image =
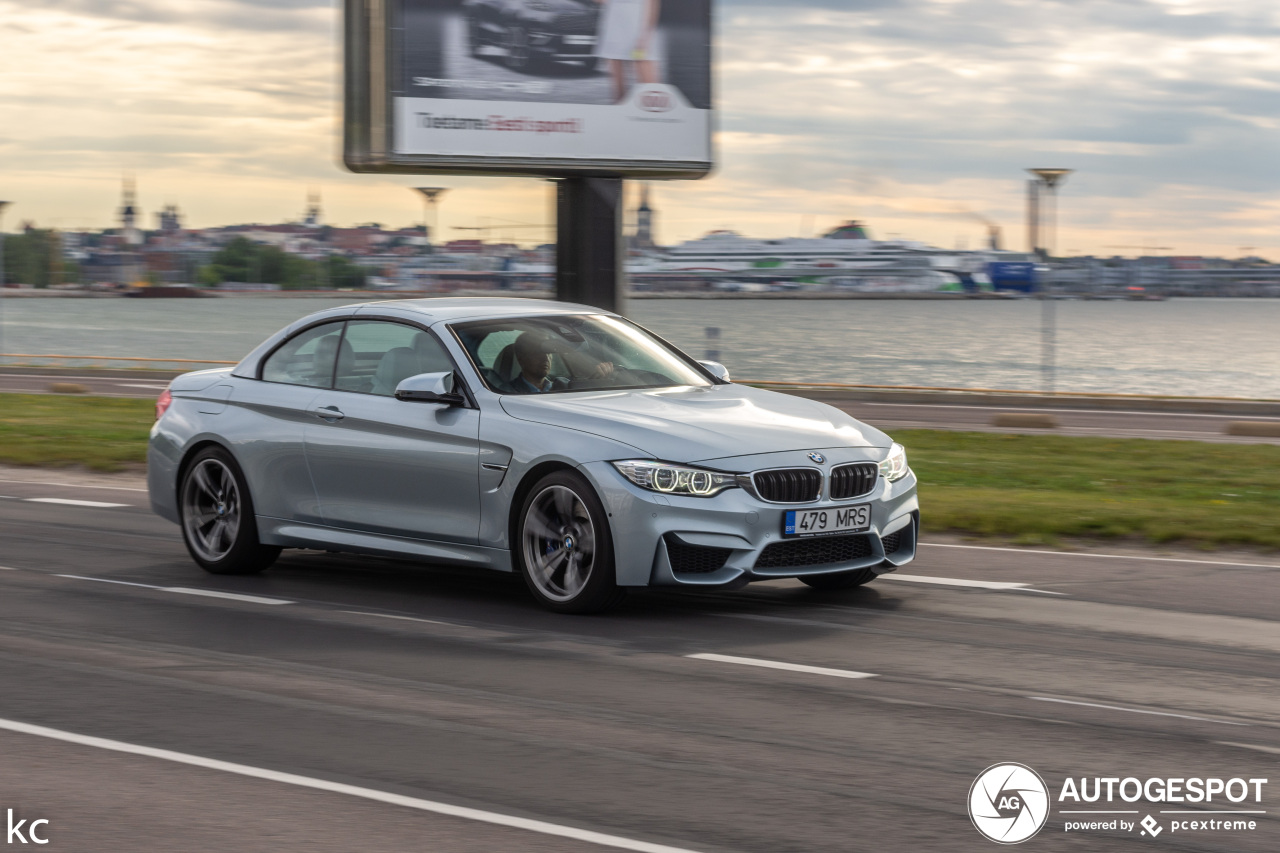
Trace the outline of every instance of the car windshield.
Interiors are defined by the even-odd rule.
[[[709,379],[684,357],[640,328],[620,318],[599,315],[560,316],[491,320],[456,324],[451,327],[490,390],[505,394],[527,394],[712,385]]]

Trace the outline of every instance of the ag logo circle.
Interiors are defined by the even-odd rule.
[[[1016,763],[1002,763],[991,766],[976,778],[970,790],[968,804],[969,814],[974,825],[986,838],[1001,844],[1016,844],[1034,837],[1046,823],[1049,812],[1049,792],[1043,780],[1032,768]]]

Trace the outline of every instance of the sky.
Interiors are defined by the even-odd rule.
[[[946,247],[980,245],[988,219],[1002,227],[1006,248],[1025,250],[1025,167],[1075,168],[1060,193],[1057,249],[1067,253],[1258,255],[1280,259],[1280,4],[1267,0],[717,0],[717,170],[705,180],[654,184],[659,241],[672,244],[722,227],[761,237],[814,236],[850,218],[865,221],[874,237],[915,239]],[[321,193],[327,223],[399,226],[422,222],[422,204],[407,188],[422,183],[450,187],[438,214],[444,238],[475,237],[477,225],[552,222],[550,184],[534,179],[351,175],[339,165],[339,6],[324,0],[0,0],[0,198],[15,202],[1,224],[9,231],[25,220],[66,230],[114,226],[123,173],[134,173],[147,228],[164,203],[178,204],[189,227],[296,220],[311,189]],[[490,238],[551,239],[550,229],[496,229]]]

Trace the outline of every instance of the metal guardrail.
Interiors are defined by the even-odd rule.
[[[74,361],[82,360],[95,361],[116,361],[173,364],[171,363],[184,364],[237,365],[238,361],[203,360],[178,358],[155,358],[141,357],[107,356],[68,355],[56,354],[34,354],[0,353],[0,358],[23,358],[48,359]]]
[[[1276,403],[1280,401],[1248,398],[1174,395],[1156,395],[1078,391],[1064,391],[1048,392],[1034,390],[948,387],[940,386],[889,385],[738,379],[737,383],[764,388],[780,388],[822,391],[886,391],[1006,395],[1032,397],[1087,398],[1146,400],[1181,400]],[[0,358],[26,358],[71,361],[108,361],[165,364],[189,364],[234,366],[238,361],[143,357],[0,353]]]
[[[1081,391],[1058,391],[1050,392],[1035,390],[915,386],[855,384],[793,381],[749,380],[734,380],[740,384],[766,388],[780,387],[813,390],[830,390],[834,391],[853,390],[913,391],[980,394],[1019,395],[1031,397],[1077,397],[1148,400],[1194,400],[1240,402],[1276,402],[1280,401],[1253,398],[1174,395],[1159,395]]]

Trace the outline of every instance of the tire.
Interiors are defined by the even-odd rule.
[[[600,64],[599,57],[592,56],[582,60],[581,65],[582,68],[585,73],[590,74],[596,72]]]
[[[528,32],[524,27],[518,24],[509,24],[503,36],[504,60],[506,67],[514,71],[524,71],[531,67],[534,61],[534,52],[529,44]]]
[[[627,591],[616,586],[614,551],[607,514],[593,488],[579,473],[568,470],[554,472],[540,479],[529,492],[520,508],[514,545],[515,556],[530,592],[544,606],[558,613],[575,614],[598,613],[613,607],[625,597]]]
[[[213,446],[200,451],[187,466],[179,486],[179,506],[184,543],[193,560],[208,572],[223,575],[246,575],[261,572],[276,560],[282,548],[262,545],[259,540],[252,501],[245,479],[234,459],[224,448]]]
[[[848,589],[864,585],[872,580],[877,576],[870,567],[843,573],[824,575],[817,575],[799,578],[801,582],[815,589],[823,591],[834,591]]]

